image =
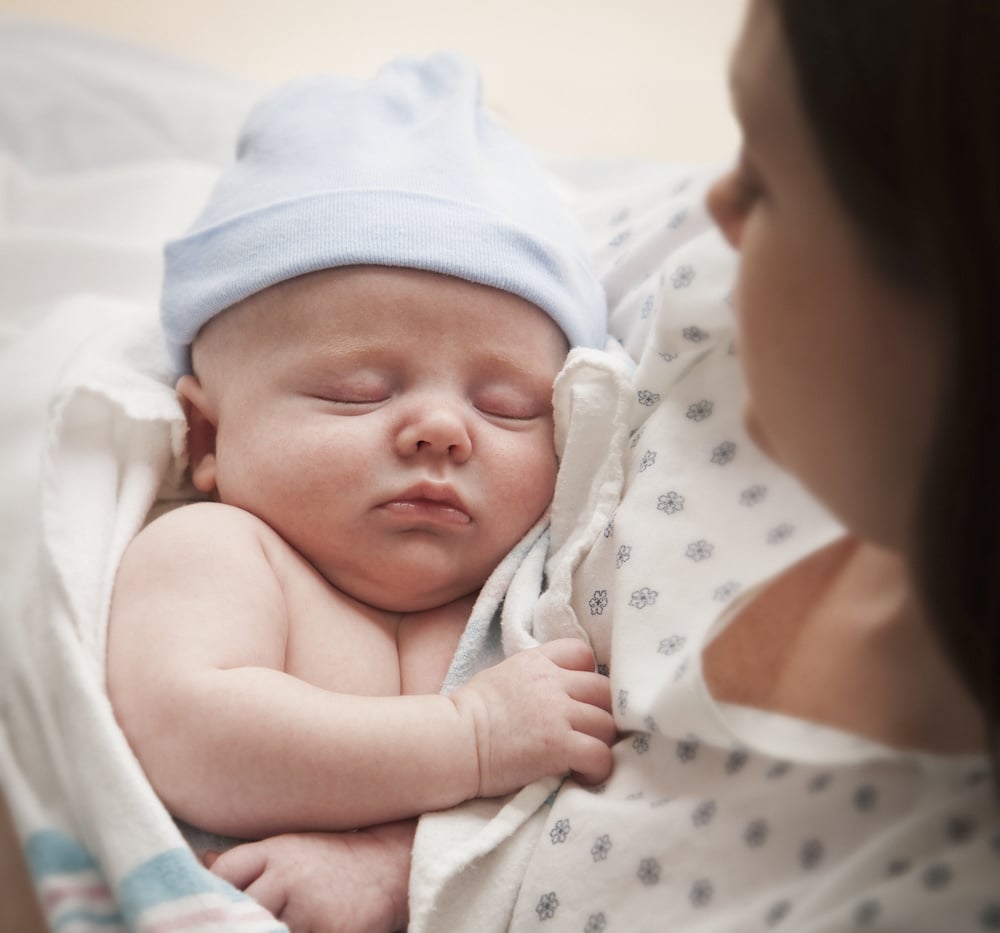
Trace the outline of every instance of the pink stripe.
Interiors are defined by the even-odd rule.
[[[44,891],[41,898],[43,907],[46,912],[51,912],[57,909],[66,900],[73,899],[105,902],[109,907],[113,907],[114,903],[109,889],[106,884],[94,882],[86,883],[79,883],[66,882],[61,884],[43,884]]]
[[[202,909],[193,913],[182,915],[143,925],[142,929],[147,933],[168,933],[175,930],[181,930],[212,921],[225,921],[230,928],[234,923],[251,922],[266,920],[274,922],[274,918],[261,907],[254,904],[248,904],[249,911],[243,911],[240,916],[234,917],[232,908],[219,907]]]

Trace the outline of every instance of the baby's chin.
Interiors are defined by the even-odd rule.
[[[382,612],[408,614],[423,612],[442,608],[463,599],[476,596],[484,581],[479,580],[458,582],[448,581],[434,586],[434,580],[425,575],[418,580],[406,581],[398,577],[382,580],[367,580],[363,586],[337,586],[340,590],[352,598]]]

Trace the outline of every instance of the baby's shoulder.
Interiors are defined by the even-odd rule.
[[[226,534],[226,545],[243,540],[255,540],[275,533],[260,519],[243,509],[222,503],[206,501],[186,504],[170,510],[160,515],[142,529],[135,540],[146,538],[169,539],[198,539],[206,536],[216,545],[221,543],[217,535]]]
[[[200,566],[205,571],[228,564],[251,565],[262,558],[266,559],[278,538],[275,532],[256,516],[240,508],[216,502],[200,502],[180,506],[157,517],[143,528],[129,544],[123,559],[123,570],[130,565],[154,564],[158,566],[181,565],[190,570]]]
[[[147,616],[153,612],[186,613],[186,617],[203,618],[207,607],[220,606],[220,615],[243,615],[257,611],[274,618],[285,618],[285,582],[269,540],[278,536],[257,517],[239,509],[215,503],[200,503],[181,506],[154,519],[134,537],[125,550],[115,576],[112,616]]]

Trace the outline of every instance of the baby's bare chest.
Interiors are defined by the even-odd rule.
[[[333,692],[377,696],[438,692],[471,609],[472,598],[437,609],[416,613],[390,613],[368,606],[335,589],[305,561],[289,561],[279,568],[287,613],[286,673]]]

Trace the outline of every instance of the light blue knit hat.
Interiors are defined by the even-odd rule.
[[[464,59],[447,52],[422,60],[400,59],[387,64],[369,81],[327,76],[292,81],[263,100],[251,111],[239,137],[236,163],[223,174],[190,232],[167,245],[161,318],[172,358],[179,372],[190,371],[190,345],[202,326],[222,310],[276,283],[315,270],[357,264],[400,266],[447,274],[516,294],[546,311],[575,346],[604,347],[607,310],[603,291],[589,267],[580,229],[556,197],[531,153],[482,109],[479,75]]]

